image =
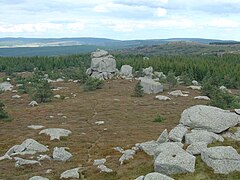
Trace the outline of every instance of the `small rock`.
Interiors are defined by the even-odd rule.
[[[184,136],[188,131],[188,128],[180,124],[177,126],[169,132],[169,139],[171,139],[173,141],[178,142],[182,142],[182,140]]]
[[[134,150],[130,149],[128,150],[123,151],[123,155],[120,157],[119,161],[121,165],[125,162],[123,161],[128,161],[129,159],[133,159],[133,155],[134,156],[136,152]]]
[[[65,137],[69,136],[72,132],[68,130],[59,128],[48,128],[50,129],[45,129],[39,132],[41,133],[38,134],[45,134],[50,136],[50,140],[54,140],[55,139],[60,140],[60,137]]]
[[[62,96],[58,94],[53,97],[59,99],[62,98],[60,97]]]
[[[43,177],[39,176],[35,176],[33,177],[32,177],[28,180],[48,180],[50,179]]]
[[[41,125],[30,125],[26,127],[28,127],[28,128],[36,130],[43,129],[45,127]]]
[[[210,100],[210,98],[206,96],[197,96],[195,97],[194,98],[194,99],[201,100]]]
[[[168,141],[169,140],[168,133],[167,129],[165,129],[161,134],[157,140],[158,143],[164,143]]]
[[[187,95],[189,94],[182,94],[184,93],[180,90],[176,90],[171,92],[168,94],[176,97],[180,96],[185,97],[189,96]]]
[[[59,161],[68,161],[72,156],[73,155],[64,149],[66,148],[62,147],[58,148],[59,147],[55,147],[53,151],[53,159]]]
[[[98,125],[102,125],[106,122],[102,121],[98,121],[94,123]]]
[[[100,165],[99,164],[98,169],[100,169],[100,173],[105,172],[105,173],[109,173],[113,172],[113,170],[109,168],[104,165]]]
[[[35,107],[33,106],[38,106],[38,103],[36,101],[31,101],[29,104],[29,106]]]
[[[18,99],[22,97],[19,95],[15,95],[11,97],[14,99]]]
[[[195,142],[193,143],[187,147],[186,151],[191,154],[194,155],[202,154],[201,153],[202,151],[206,149],[207,149],[207,147],[208,143],[206,142]]]
[[[170,177],[160,173],[154,172],[152,173],[147,174],[144,178],[144,180],[175,180]]]
[[[138,177],[134,180],[144,180],[144,176],[143,175]]]
[[[201,90],[202,87],[200,86],[188,86],[187,88],[194,90]]]
[[[194,80],[193,79],[192,83],[194,86],[198,86],[199,85],[198,81]]]
[[[12,93],[17,93],[19,91],[15,90],[12,90]]]
[[[52,169],[48,169],[47,171],[46,169],[46,174],[50,174],[53,170]]]
[[[48,160],[52,160],[50,159],[52,158],[47,155],[40,155],[37,157],[38,161]]]
[[[96,166],[100,165],[105,164],[106,160],[105,158],[101,159],[94,160],[93,165]]]
[[[79,177],[79,172],[80,168],[73,168],[75,169],[71,169],[66,171],[62,173],[60,179],[69,179],[67,178],[75,179],[79,179],[80,175]]]
[[[25,165],[32,165],[36,164],[41,165],[40,162],[33,160],[28,160],[17,157],[14,157],[14,160],[16,160],[15,167],[18,167],[16,168],[21,167]]]
[[[121,153],[125,152],[123,151],[125,150],[120,147],[114,147],[113,149]]]
[[[159,95],[155,97],[157,99],[161,101],[167,101],[172,99],[166,96]]]
[[[231,90],[227,89],[225,86],[222,86],[218,88],[223,92],[227,93],[231,93]]]

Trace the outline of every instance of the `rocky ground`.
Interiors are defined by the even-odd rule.
[[[43,153],[52,157],[54,147],[67,147],[72,156],[70,160],[65,162],[61,162],[53,160],[45,160],[41,162],[41,166],[37,165],[29,165],[22,168],[16,168],[14,160],[7,159],[0,161],[0,179],[28,179],[33,176],[42,176],[51,179],[59,179],[61,174],[67,170],[80,167],[82,176],[88,179],[134,179],[141,175],[145,175],[153,171],[153,158],[142,152],[137,152],[133,159],[120,165],[119,159],[122,154],[112,148],[117,147],[121,147],[124,149],[128,149],[139,143],[152,140],[156,140],[165,128],[169,131],[179,124],[180,116],[183,110],[197,104],[206,104],[207,100],[198,100],[193,98],[202,94],[197,90],[188,89],[184,86],[179,86],[176,88],[185,91],[189,91],[189,96],[180,97],[176,97],[168,95],[167,91],[160,94],[170,96],[172,101],[160,101],[155,99],[155,95],[146,95],[141,98],[131,97],[136,82],[132,82],[128,80],[110,80],[105,83],[104,88],[93,92],[83,92],[78,83],[71,82],[67,83],[61,82],[52,84],[56,87],[67,87],[53,93],[70,98],[62,99],[55,98],[53,102],[44,104],[34,107],[29,106],[30,99],[27,95],[23,95],[19,98],[11,98],[17,93],[7,92],[1,94],[1,99],[5,100],[6,109],[9,114],[13,118],[12,122],[4,122],[0,121],[0,156],[4,155],[8,149],[17,144],[21,144],[26,139],[31,138],[44,145],[48,145],[49,151]],[[202,165],[201,158],[197,157],[196,170],[194,174],[176,175],[172,177],[176,179],[193,179],[193,177],[200,179],[219,179],[231,177],[232,179],[240,177],[239,173],[234,173],[233,175],[223,176],[214,175],[213,170]],[[55,140],[51,141],[49,136],[38,133],[42,130],[34,130],[27,127],[30,125],[41,125],[47,128],[63,128],[73,132],[67,137],[63,137],[59,140]],[[100,173],[96,166],[93,166],[94,159],[107,158],[105,165],[114,171],[111,173]],[[162,122],[152,122],[158,113],[167,119]],[[233,145],[239,151],[239,141],[225,141],[226,145]],[[34,155],[20,156],[24,158],[29,158]],[[100,122],[104,120],[104,124]]]

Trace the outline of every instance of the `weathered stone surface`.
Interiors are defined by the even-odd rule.
[[[113,170],[109,168],[104,165],[100,165],[99,164],[98,169],[100,169],[100,173],[109,173],[113,172]]]
[[[210,98],[206,96],[197,96],[195,97],[194,98],[194,99],[201,100],[210,100]]]
[[[40,162],[33,160],[27,160],[22,158],[16,157],[14,157],[15,162],[16,160],[15,167],[21,167],[27,165],[32,165],[36,164],[41,165]]]
[[[180,90],[176,90],[171,92],[168,94],[176,97],[180,96],[185,97],[189,95],[187,94],[182,94],[184,93]]]
[[[55,147],[53,151],[53,159],[59,161],[66,161],[70,160],[70,159],[72,156],[73,155],[64,149],[66,148],[62,147],[58,148],[59,147]]]
[[[101,159],[98,159],[94,160],[93,165],[97,166],[103,164],[105,164],[106,160],[105,158]]]
[[[160,153],[172,153],[172,154],[180,152],[186,152],[182,149],[183,147],[185,145],[180,142],[165,142],[167,143],[162,143],[158,145],[154,151],[155,154],[154,154],[156,158]]]
[[[68,130],[59,128],[48,128],[50,129],[45,129],[39,132],[41,133],[38,134],[45,134],[50,136],[50,140],[54,140],[55,139],[60,140],[60,137],[65,137],[69,136],[72,132]]]
[[[223,142],[224,140],[224,138],[223,137],[212,132],[209,132],[205,130],[192,130],[191,133],[186,134],[185,137],[185,141],[187,144],[191,144],[197,142],[205,142],[209,144],[215,141],[218,141]]]
[[[0,90],[3,91],[11,91],[13,89],[13,85],[8,82],[2,82],[4,83],[0,83]]]
[[[147,154],[151,156],[153,156],[157,153],[154,152],[156,152],[156,148],[161,144],[155,141],[149,141],[147,142],[141,143],[139,146],[141,150],[142,150]]]
[[[153,67],[150,66],[150,67],[143,69],[143,73],[144,73],[146,77],[151,78],[152,78],[153,72]]]
[[[229,173],[235,171],[240,171],[240,156],[234,148],[230,146],[221,146],[217,147],[213,147],[205,149],[201,154],[201,157],[202,159],[206,164],[214,169],[214,173],[228,174]]]
[[[189,89],[196,90],[201,90],[202,87],[200,86],[195,86],[191,85],[193,86],[188,86]]]
[[[155,82],[154,80],[143,77],[144,78],[140,78],[141,84],[142,88],[143,86],[144,93],[151,94],[155,94],[161,92],[163,92],[163,85],[160,83],[159,82]]]
[[[28,128],[36,130],[43,129],[45,127],[41,125],[30,125],[26,127],[28,127]]]
[[[129,65],[123,65],[121,68],[120,72],[120,76],[121,76],[125,78],[132,78],[133,77],[132,70],[133,72],[133,67],[132,67]]]
[[[134,156],[136,152],[134,150],[130,149],[128,150],[123,151],[123,155],[120,157],[119,161],[121,165],[125,162],[123,161],[127,161],[134,158],[132,157]]]
[[[236,125],[240,122],[240,116],[235,113],[228,111],[222,110],[222,109],[210,106],[201,105],[197,105],[189,108],[183,111],[181,115],[180,123],[181,123],[192,128],[198,128],[205,129],[212,132],[218,133],[222,132],[226,130],[230,127],[232,127]]]
[[[33,177],[32,177],[28,180],[48,180],[50,179],[43,177],[39,176],[35,176]]]
[[[155,97],[155,98],[161,101],[167,101],[172,99],[166,96],[158,95]]]
[[[188,132],[188,128],[180,124],[177,126],[169,132],[169,139],[176,142],[182,142],[184,135]]]
[[[174,179],[170,177],[160,173],[155,172],[147,174],[144,178],[144,180],[174,180]]]
[[[91,53],[91,57],[94,58],[98,58],[103,57],[109,55],[109,53],[107,51],[98,49],[97,51]]]
[[[160,143],[164,143],[168,141],[169,139],[168,135],[169,137],[168,132],[166,128],[161,134],[157,140],[156,142]]]
[[[75,179],[79,179],[80,176],[79,173],[80,168],[75,168],[73,169],[67,170],[61,174],[60,179],[69,179],[67,178]]]
[[[31,101],[29,104],[29,106],[35,107],[33,106],[38,106],[38,103],[36,101]]]
[[[191,154],[196,155],[201,154],[202,151],[206,149],[207,149],[207,147],[208,143],[206,142],[195,142],[193,143],[187,147],[186,151]]]
[[[195,170],[195,157],[184,151],[176,152],[171,151],[167,152],[163,152],[159,154],[155,160],[154,165],[155,172],[157,172],[167,174],[189,173],[193,173]]]

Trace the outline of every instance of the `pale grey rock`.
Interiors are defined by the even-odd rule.
[[[240,115],[240,109],[234,109],[235,112],[239,115]]]
[[[224,140],[224,138],[223,137],[212,132],[209,132],[205,130],[192,130],[192,132],[185,135],[185,143],[190,144],[197,142],[205,142],[209,144],[215,141],[218,141],[223,142]]]
[[[120,147],[114,147],[113,149],[121,153],[125,152],[123,151],[125,150]]]
[[[144,178],[144,180],[174,180],[174,179],[170,177],[163,174],[156,172],[151,173],[147,174]]]
[[[142,176],[144,175],[140,176],[134,179],[137,180],[144,180],[144,176]]]
[[[231,93],[231,90],[228,89],[224,86],[220,86],[219,89],[223,92],[227,93]]]
[[[142,150],[147,154],[151,156],[153,156],[157,153],[154,152],[156,152],[156,148],[161,144],[157,142],[153,140],[154,141],[150,141],[139,144],[140,149]]]
[[[183,144],[180,142],[164,142],[166,143],[162,143],[157,146],[154,152],[155,153],[154,156],[156,157],[161,153],[170,153],[174,154],[180,152],[186,152],[183,149],[184,144]]]
[[[155,98],[161,101],[167,101],[172,99],[166,96],[161,95],[157,95]]]
[[[132,157],[134,156],[136,152],[134,150],[130,149],[123,151],[123,155],[121,156],[119,160],[121,166],[124,162],[125,161],[127,161],[134,158]]]
[[[165,129],[161,134],[157,140],[156,142],[160,143],[164,143],[168,141],[169,139],[169,137],[167,129]]]
[[[48,180],[50,179],[43,177],[39,176],[35,176],[33,177],[32,177],[28,180]]]
[[[188,131],[188,128],[180,124],[179,125],[172,129],[169,133],[169,139],[176,142],[182,142],[183,138]]]
[[[7,159],[11,160],[12,158],[7,154],[4,155],[0,157],[0,161],[3,160]]]
[[[46,172],[46,174],[50,174],[53,170],[51,169],[47,169]]]
[[[28,125],[30,126],[26,126],[31,129],[37,130],[45,128],[44,126],[40,125]]]
[[[132,70],[133,72],[133,67],[129,65],[123,65],[121,68],[120,72],[120,76],[124,77],[125,78],[132,78],[133,77]]]
[[[154,165],[155,172],[157,172],[167,174],[189,173],[193,173],[195,170],[195,157],[184,151],[175,152],[171,151],[167,152],[163,152],[159,154],[155,160]]]
[[[157,78],[162,79],[166,79],[166,75],[162,72],[159,72],[155,71],[154,74]]]
[[[39,155],[37,158],[38,161],[49,160],[51,160],[51,157],[47,155]]]
[[[19,95],[13,95],[12,98],[15,99],[20,99],[22,97]]]
[[[203,151],[202,150],[201,157],[202,159],[206,164],[214,169],[214,173],[228,174],[229,173],[235,171],[240,171],[240,156],[234,148],[230,146],[220,146],[218,147],[214,147],[208,148]]]
[[[56,82],[64,82],[64,79],[60,78],[56,79]]]
[[[169,92],[169,96],[170,95],[177,97],[179,96],[186,97],[189,95],[187,94],[182,94],[184,93],[180,90],[174,90],[176,91]]]
[[[36,164],[41,165],[41,163],[35,160],[27,160],[22,158],[16,157],[14,157],[15,162],[16,160],[15,167],[19,168],[17,167],[21,167],[27,165],[35,165]]]
[[[61,174],[60,179],[69,179],[67,178],[75,179],[79,179],[80,177],[79,172],[80,168],[73,168],[75,169],[71,169],[66,171]]]
[[[45,129],[39,132],[41,133],[38,134],[45,134],[50,136],[50,140],[54,140],[55,139],[60,140],[60,137],[65,137],[69,136],[72,132],[68,130],[59,128],[48,128],[50,129]]]
[[[201,100],[209,100],[211,99],[207,96],[197,96],[195,97],[194,98],[194,99]]]
[[[12,93],[17,93],[19,91],[15,90],[12,90]]]
[[[29,104],[29,106],[36,107],[34,106],[38,106],[38,103],[35,101],[31,101]]]
[[[192,128],[198,128],[205,129],[212,132],[219,133],[223,132],[224,131],[231,127],[235,126],[236,125],[240,122],[240,116],[235,113],[228,111],[215,107],[202,105],[197,105],[189,108],[183,111],[181,115],[180,123],[181,123]]]
[[[157,82],[154,81],[154,80],[143,77],[144,78],[139,78],[141,82],[142,83],[140,83],[143,88],[144,93],[151,94],[156,94],[160,92],[163,92],[163,85],[161,83]]]
[[[71,159],[72,156],[73,155],[64,149],[66,148],[62,147],[58,148],[59,147],[55,147],[53,151],[53,159],[59,161],[67,161]]]
[[[193,86],[188,86],[187,88],[194,90],[201,90],[202,87],[200,86],[195,86],[191,85]]]
[[[199,85],[198,81],[194,80],[193,79],[192,84],[195,86],[199,86]]]
[[[0,90],[3,91],[12,91],[13,87],[12,83],[11,85],[10,82],[2,82],[4,83],[0,83]]]
[[[207,147],[208,143],[206,142],[195,142],[193,143],[187,147],[186,151],[191,154],[194,155],[202,154],[201,153],[202,151],[206,149],[207,149]]]
[[[96,168],[100,169],[100,173],[109,173],[113,172],[113,170],[109,168],[104,165],[100,165]]]
[[[143,73],[144,73],[146,77],[151,78],[152,78],[153,72],[153,68],[151,65],[150,67],[143,69]]]
[[[104,158],[102,159],[98,159],[94,160],[93,165],[96,166],[103,164],[107,163],[106,162],[106,159]]]
[[[98,58],[103,57],[109,55],[109,53],[107,51],[98,49],[96,51],[91,53],[91,57],[94,58]]]
[[[54,95],[54,98],[59,99],[61,98],[61,95],[57,94],[58,95]]]
[[[95,124],[100,125],[102,125],[106,122],[102,121],[96,121]]]

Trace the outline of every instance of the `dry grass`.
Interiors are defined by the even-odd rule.
[[[65,163],[52,161],[43,161],[41,166],[34,166],[21,169],[14,168],[14,161],[8,160],[0,161],[0,179],[27,179],[32,176],[37,175],[41,175],[50,179],[59,179],[60,174],[65,170],[79,166],[86,167],[85,175],[89,180],[100,179],[133,179],[139,176],[147,173],[153,171],[153,159],[141,152],[136,155],[134,159],[125,164],[120,166],[118,160],[121,154],[111,148],[118,146],[125,148],[130,148],[136,143],[157,139],[160,133],[166,128],[170,130],[178,124],[181,112],[185,109],[196,104],[205,104],[205,101],[197,100],[193,100],[194,96],[200,95],[200,92],[187,89],[183,86],[179,86],[178,89],[186,90],[190,92],[190,96],[173,98],[172,101],[162,102],[154,99],[154,95],[146,95],[141,98],[131,97],[135,83],[124,80],[115,80],[106,82],[103,89],[92,92],[83,92],[78,84],[70,83],[55,83],[54,86],[68,87],[68,88],[54,93],[63,95],[70,98],[66,100],[61,100],[55,99],[50,103],[42,104],[37,107],[28,107],[29,100],[27,95],[22,95],[23,99],[11,99],[13,93],[9,92],[0,95],[5,102],[7,112],[14,118],[12,122],[4,122],[0,121],[0,155],[2,155],[11,147],[16,144],[19,144],[28,138],[32,138],[44,144],[49,146],[50,150],[47,154],[51,155],[53,147],[69,147],[73,157],[71,161]],[[38,135],[39,130],[31,130],[26,127],[33,124],[39,124],[49,128],[65,128],[73,131],[72,135],[59,141],[50,141],[48,136]],[[107,165],[114,170],[114,173],[108,174],[100,174],[96,167],[92,167],[92,160],[105,157],[108,156],[107,161]],[[167,119],[161,123],[153,122],[154,118],[158,113],[162,115]],[[95,125],[95,121],[101,120],[105,121],[105,125]],[[53,169],[52,173],[48,175],[45,173],[47,169]],[[63,113],[67,119],[57,115],[59,113]],[[183,179],[189,175],[182,175],[178,179]],[[200,174],[196,174],[196,177],[202,177],[206,178]],[[71,93],[78,95],[74,98]],[[49,116],[54,116],[54,118],[49,118]],[[200,165],[198,169],[203,168]],[[167,95],[166,91],[163,95]]]

